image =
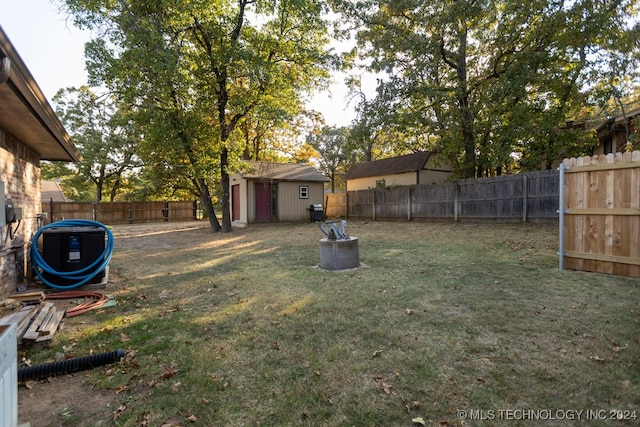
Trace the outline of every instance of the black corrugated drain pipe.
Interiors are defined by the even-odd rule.
[[[54,376],[86,370],[105,365],[117,362],[125,355],[125,349],[119,349],[114,351],[101,353],[70,359],[60,361],[18,368],[18,381],[23,382],[29,380],[33,380],[42,379]]]

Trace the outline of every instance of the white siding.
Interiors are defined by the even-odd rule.
[[[277,216],[270,219],[274,222],[279,221],[308,221],[310,217],[309,206],[312,204],[324,204],[324,185],[320,182],[289,182],[285,181],[271,183],[277,186]],[[236,185],[240,185],[240,218],[238,222],[245,223],[251,223],[255,222],[255,195],[254,186],[257,181],[244,179],[240,174],[235,174],[230,177],[230,186]],[[308,186],[308,198],[300,198],[300,186]],[[233,209],[231,202],[230,209]]]
[[[278,221],[298,221],[309,220],[310,215],[309,208],[311,204],[323,204],[324,192],[324,187],[322,183],[314,182],[279,182],[277,195],[278,199]],[[304,199],[300,198],[299,189],[300,186],[307,186],[309,189],[308,198]]]

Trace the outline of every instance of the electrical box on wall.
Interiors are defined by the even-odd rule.
[[[0,227],[6,227],[5,203],[4,184],[5,183],[0,181]]]
[[[5,223],[10,224],[18,220],[15,218],[15,210],[13,202],[11,199],[5,197],[5,203],[4,207],[5,213]]]
[[[21,221],[23,218],[23,211],[21,207],[14,207],[13,217],[14,221]]]

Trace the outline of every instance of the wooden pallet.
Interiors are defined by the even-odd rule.
[[[45,300],[45,293],[42,291],[34,291],[32,292],[28,292],[14,293],[9,296],[9,298],[18,301],[25,303],[41,302]]]
[[[19,343],[27,343],[42,342],[51,340],[58,329],[65,314],[65,310],[61,310],[56,308],[53,303],[48,302],[26,307],[22,310],[0,319],[0,324],[7,324],[16,323],[16,335]]]

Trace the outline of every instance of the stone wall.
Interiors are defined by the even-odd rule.
[[[39,164],[40,159],[38,154],[7,133],[0,129],[0,182],[4,183],[5,198],[10,198],[14,206],[22,209],[22,220],[18,222],[0,228],[0,300],[16,290],[19,283],[25,283],[24,275],[31,277],[29,258],[30,242],[39,225],[38,215],[41,209],[41,174]]]

